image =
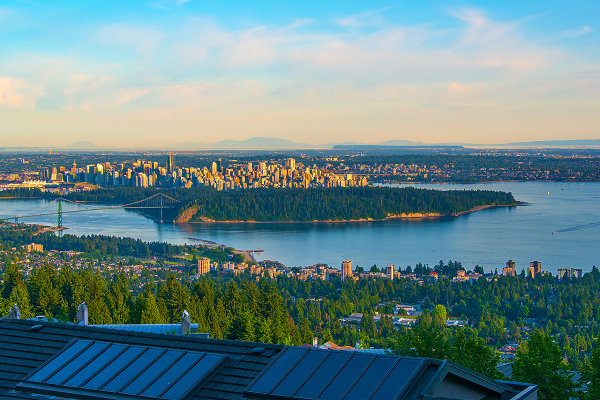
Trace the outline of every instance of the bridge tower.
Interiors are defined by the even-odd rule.
[[[162,193],[159,195],[160,199],[160,223],[163,223],[163,200]]]
[[[63,226],[62,223],[62,204],[61,200],[62,200],[59,196],[58,201],[58,218],[57,227],[60,228]]]

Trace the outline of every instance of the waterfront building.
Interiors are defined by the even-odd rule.
[[[530,268],[529,266],[527,275],[533,278],[536,278],[534,277],[542,274],[541,266],[541,262],[537,261],[533,261],[531,262],[530,263]]]
[[[352,261],[346,260],[344,261],[341,263],[342,274],[341,278],[343,282],[347,277],[351,277],[353,275],[352,266]]]
[[[393,264],[390,264],[386,266],[386,271],[387,279],[393,280],[394,278],[395,269]]]
[[[557,275],[558,279],[562,279],[566,276],[569,276],[570,270],[570,268],[568,269],[559,268],[557,271]]]
[[[530,263],[530,267],[533,267],[535,271],[536,276],[537,275],[542,273],[542,269],[541,262],[538,261],[534,261]]]
[[[513,260],[509,260],[506,264],[506,267],[503,268],[502,276],[516,276],[515,263]]]
[[[569,267],[570,268],[562,269],[558,269],[557,274],[558,279],[562,279],[566,276],[572,279],[572,278],[576,278],[578,279],[582,277],[583,276],[583,272],[581,269],[577,269]]]

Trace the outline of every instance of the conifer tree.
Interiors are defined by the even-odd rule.
[[[18,306],[20,314],[20,318],[23,319],[31,318],[35,316],[32,309],[30,302],[29,294],[26,286],[24,282],[20,282],[14,285],[8,301],[9,307],[11,307],[15,304]]]
[[[243,311],[233,318],[229,331],[228,335],[228,339],[237,340],[252,341],[256,341],[255,328],[255,323],[254,319],[250,313],[246,311]]]
[[[309,326],[309,322],[307,318],[304,318],[301,325],[300,332],[300,338],[302,342],[302,344],[312,344],[314,336],[314,334],[312,330],[311,330]]]
[[[164,322],[155,298],[153,294],[150,293],[145,296],[144,301],[144,306],[141,312],[141,316],[140,321],[141,324],[159,324]]]
[[[16,259],[15,262],[8,262],[8,264],[5,264],[4,270],[3,281],[3,289],[1,293],[1,298],[8,299],[11,295],[13,288],[19,284],[24,282],[22,272],[18,268],[18,259]]]
[[[513,378],[518,381],[532,383],[538,385],[539,389],[539,400],[567,400],[574,395],[575,385],[569,374],[569,369],[562,358],[561,352],[559,348],[548,334],[540,330],[536,330],[530,336],[529,340],[521,343],[520,347],[517,351],[517,358],[513,364]]]
[[[595,400],[600,399],[600,348],[597,348],[592,351],[592,357],[584,363],[579,384],[581,388],[585,385],[587,388],[586,392],[580,393],[580,400]]]
[[[499,379],[506,378],[496,368],[500,360],[499,354],[489,346],[486,345],[484,339],[477,337],[476,331],[467,336],[463,327],[457,333],[453,341],[452,353],[452,360],[476,372],[480,373],[493,379]]]
[[[259,321],[257,330],[256,341],[264,343],[272,343],[272,321],[268,318],[263,318]]]

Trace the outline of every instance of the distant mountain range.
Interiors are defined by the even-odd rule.
[[[320,147],[306,143],[300,143],[285,139],[258,137],[253,137],[242,141],[227,139],[208,144],[200,142],[184,142],[168,147],[175,149],[187,148],[188,149],[251,149],[274,148],[309,148]]]
[[[317,145],[292,141],[287,139],[260,137],[253,137],[245,140],[236,140],[226,139],[211,143],[205,143],[197,141],[184,142],[165,147],[170,150],[180,150],[187,149],[192,150],[215,149],[313,149],[367,147],[427,147],[446,146],[450,147],[503,148],[536,147],[542,148],[595,147],[600,146],[600,139],[566,140],[534,141],[491,144],[454,143],[429,143],[398,139],[372,144],[353,141],[348,141],[340,143],[332,142]],[[111,146],[99,146],[89,141],[78,141],[57,149],[96,149],[115,148]],[[1,150],[18,149],[8,147]]]
[[[81,149],[84,148],[86,149],[99,147],[94,144],[94,143],[87,141],[78,141],[66,146],[63,147],[66,148],[77,148]]]
[[[520,142],[510,143],[500,145],[502,146],[520,146],[543,147],[579,147],[600,146],[600,139],[586,139],[582,140],[564,140],[542,141]]]
[[[289,140],[276,138],[255,137],[245,140],[232,140],[228,139],[209,144],[201,142],[184,142],[168,147],[174,149],[264,149],[287,148],[328,148],[338,146],[407,146],[433,146],[422,142],[415,142],[407,140],[391,140],[376,144],[370,144],[351,141],[340,143],[331,142],[317,145],[306,143],[301,143]]]

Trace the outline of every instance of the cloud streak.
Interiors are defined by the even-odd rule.
[[[567,30],[561,33],[558,37],[558,38],[565,37],[577,37],[591,33],[595,30],[594,29],[586,25],[587,26],[582,26],[581,28],[573,30]]]

